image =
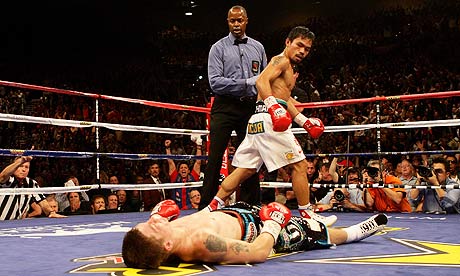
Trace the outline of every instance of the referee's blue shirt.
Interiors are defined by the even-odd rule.
[[[242,37],[248,39],[247,43],[235,45],[235,37],[230,32],[229,35],[221,39],[212,45],[209,53],[208,62],[208,77],[211,88],[216,95],[222,95],[238,97],[245,96],[257,96],[255,85],[256,76],[260,74],[267,65],[267,57],[263,45],[259,42],[245,35]]]

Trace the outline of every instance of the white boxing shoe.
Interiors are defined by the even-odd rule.
[[[380,213],[375,215],[374,215],[369,218],[366,220],[358,224],[359,227],[361,231],[361,239],[363,239],[382,231],[388,222],[388,217],[384,214]]]
[[[337,216],[333,215],[329,216],[323,216],[316,213],[313,210],[309,209],[299,209],[300,214],[303,218],[312,219],[322,223],[328,227],[332,226],[337,220]]]

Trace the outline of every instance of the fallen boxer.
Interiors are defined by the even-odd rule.
[[[360,241],[382,230],[388,221],[387,217],[383,214],[377,214],[360,223],[342,229],[328,228],[322,223],[311,219],[299,217],[292,217],[289,209],[284,205],[274,202],[262,207],[251,206],[242,202],[210,212],[206,209],[190,215],[178,218],[179,214],[179,207],[171,200],[166,200],[157,204],[147,222],[140,223],[127,232],[123,240],[122,255],[126,266],[136,268],[155,268],[176,258],[185,262],[196,261],[215,263],[240,264],[264,262],[272,252],[288,252],[326,248],[336,245]]]

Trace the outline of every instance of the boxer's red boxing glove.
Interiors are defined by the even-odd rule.
[[[289,113],[279,104],[274,96],[268,96],[264,101],[265,104],[271,117],[272,122],[273,126],[273,130],[277,132],[282,132],[287,130],[291,124],[292,119]]]
[[[285,226],[291,218],[291,211],[287,207],[282,204],[275,202],[271,203],[262,207],[259,212],[260,219],[264,222],[264,226],[260,232],[261,234],[266,233],[271,234],[273,238],[275,243],[281,231],[281,228]]]
[[[152,210],[150,216],[157,214],[163,217],[168,219],[168,221],[171,221],[177,218],[180,214],[180,210],[176,203],[173,200],[169,199],[168,200],[164,200],[158,203]]]
[[[272,220],[276,222],[282,227],[286,226],[286,225],[291,217],[291,211],[287,207],[282,204],[276,202],[272,202],[265,206],[263,206],[259,212],[259,215],[262,221],[271,220]]]
[[[317,118],[308,118],[303,115],[303,114],[300,113],[295,116],[294,121],[295,122],[301,126],[310,134],[313,139],[316,139],[320,137],[324,131],[324,126],[321,120]]]
[[[261,233],[268,233],[273,236],[275,243],[282,228],[282,227],[286,226],[289,221],[291,217],[291,211],[285,206],[281,204],[276,202],[271,203],[262,207],[259,213],[260,219],[264,222],[264,226],[261,230]]]

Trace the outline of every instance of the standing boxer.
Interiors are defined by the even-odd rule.
[[[292,185],[296,196],[300,214],[305,218],[313,218],[329,226],[336,222],[336,216],[323,217],[313,212],[313,208],[310,204],[310,191],[307,176],[307,164],[302,148],[290,129],[291,117],[311,135],[313,139],[317,139],[324,132],[324,126],[320,119],[306,117],[294,106],[297,102],[291,96],[291,91],[295,84],[297,75],[294,71],[294,66],[302,61],[309,53],[315,36],[307,27],[299,26],[292,29],[285,41],[285,48],[282,53],[272,58],[267,68],[263,71],[256,82],[259,100],[256,105],[256,114],[252,115],[248,123],[246,137],[235,153],[232,164],[236,168],[223,182],[219,191],[208,207],[212,210],[219,208],[232,192],[237,188],[240,183],[256,173],[264,162],[269,172],[288,165],[291,167]]]

